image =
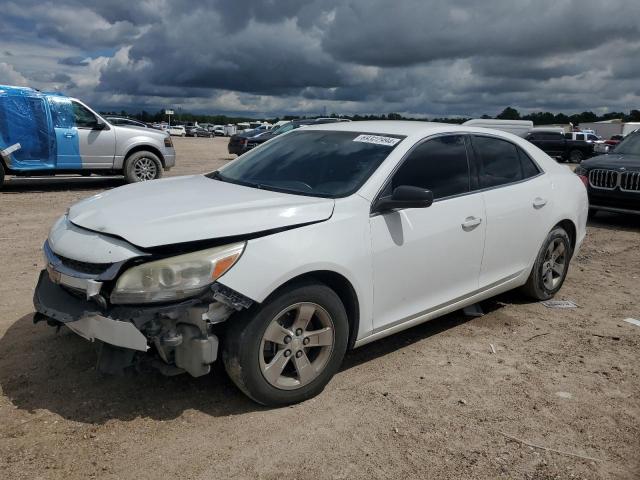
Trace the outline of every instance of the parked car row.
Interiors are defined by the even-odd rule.
[[[351,120],[336,118],[317,118],[315,119],[306,119],[294,120],[284,123],[277,127],[270,130],[259,128],[243,133],[231,136],[228,145],[228,153],[240,155],[277,136],[290,131],[301,127],[329,123],[347,122]]]

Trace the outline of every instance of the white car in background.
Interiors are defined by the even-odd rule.
[[[584,239],[588,208],[586,189],[580,179],[529,142],[509,133],[474,127],[420,122],[382,121],[313,125],[278,136],[208,175],[177,177],[114,189],[77,203],[55,223],[44,246],[48,267],[41,273],[34,298],[36,318],[52,325],[64,325],[88,339],[103,341],[98,368],[109,373],[147,358],[165,374],[205,375],[220,355],[234,383],[257,403],[282,406],[316,396],[339,369],[346,351],[519,286],[533,299],[550,299],[562,287],[572,258]]]
[[[171,125],[173,126],[169,126],[166,130],[170,135],[174,136],[178,136],[185,137],[187,132],[185,127],[181,125]]]

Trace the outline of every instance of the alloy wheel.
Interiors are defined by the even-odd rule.
[[[565,274],[567,261],[567,251],[565,244],[561,238],[556,238],[548,245],[542,265],[542,280],[545,287],[549,292],[557,288],[562,281]]]
[[[270,385],[279,389],[291,390],[300,388],[310,383],[322,373],[330,358],[334,347],[335,337],[334,323],[329,313],[322,307],[314,303],[306,302],[291,305],[279,313],[270,323],[263,334],[259,357],[260,369],[264,377]]]
[[[134,165],[134,174],[138,181],[146,181],[155,179],[157,175],[157,165],[151,158],[143,157],[138,159]]]

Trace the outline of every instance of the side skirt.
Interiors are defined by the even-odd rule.
[[[465,307],[523,285],[527,278],[522,276],[527,271],[521,271],[506,278],[483,289],[432,308],[426,311],[372,331],[369,335],[357,340],[353,346],[356,348],[404,330],[454,311],[459,310]]]

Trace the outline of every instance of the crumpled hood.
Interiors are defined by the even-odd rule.
[[[68,219],[75,225],[91,230],[121,237],[136,246],[144,248],[194,241],[242,235],[326,220],[332,216],[334,200],[273,192],[224,182],[198,175],[157,180],[124,186],[96,195],[71,206]]]

